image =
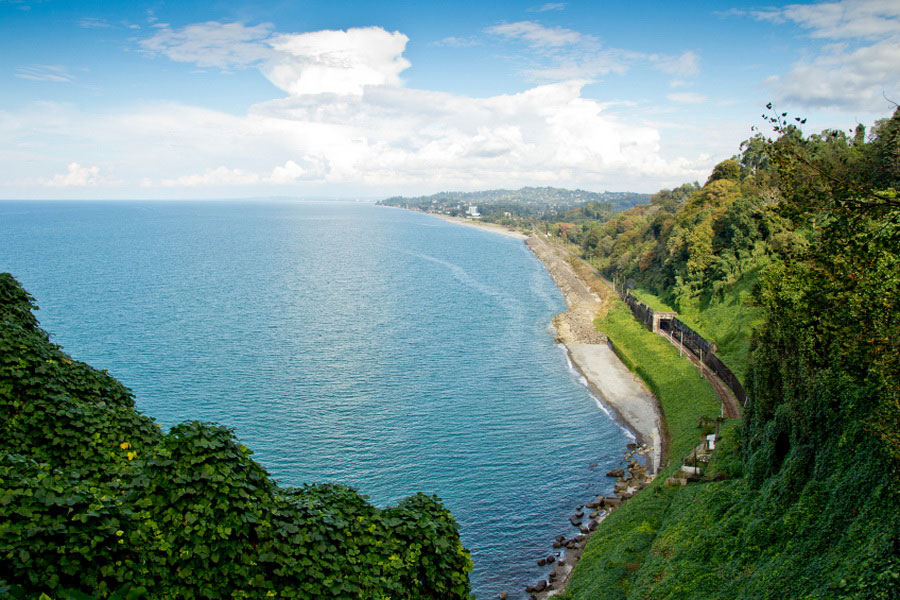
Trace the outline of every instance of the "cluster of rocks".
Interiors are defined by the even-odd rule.
[[[651,482],[653,477],[639,459],[651,451],[644,445],[628,444],[625,456],[627,467],[611,469],[606,475],[617,479],[614,496],[597,496],[595,501],[576,507],[574,514],[569,517],[570,523],[581,532],[573,537],[557,535],[552,545],[556,552],[536,561],[539,566],[553,565],[552,571],[548,574],[547,578],[526,586],[525,590],[532,600],[543,600],[553,596],[560,592],[585,546],[589,536],[610,512]],[[507,594],[503,593],[499,599],[504,600]]]
[[[613,469],[606,473],[608,477],[616,477],[615,494],[623,500],[627,500],[653,480],[654,476],[648,472],[646,466],[638,459],[651,451],[646,445],[639,446],[633,443],[626,446],[628,450],[625,455],[625,459],[628,464],[625,469],[619,468]]]

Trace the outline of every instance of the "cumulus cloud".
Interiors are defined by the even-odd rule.
[[[19,148],[35,139],[54,141],[30,147],[35,156],[79,148],[92,152],[90,162],[146,189],[197,190],[230,187],[240,190],[277,186],[298,190],[328,183],[344,189],[418,190],[544,184],[615,187],[636,185],[643,189],[705,177],[708,159],[663,158],[658,127],[633,124],[615,116],[610,106],[584,97],[582,91],[589,78],[577,77],[579,64],[561,80],[520,92],[481,98],[403,87],[400,75],[409,65],[403,54],[408,39],[403,34],[374,28],[277,35],[264,28],[248,33],[246,28],[225,30],[255,46],[253,51],[198,56],[211,45],[208,22],[195,29],[185,28],[174,33],[201,32],[204,43],[157,45],[163,54],[225,68],[252,64],[287,93],[282,98],[251,106],[243,116],[176,103],[144,104],[133,110],[90,115],[65,105],[45,105],[14,115],[0,111],[0,147]],[[56,176],[50,181],[100,184],[99,167],[72,166],[68,173]],[[589,72],[615,68],[612,53],[607,64],[590,64]]]
[[[51,178],[37,180],[40,184],[53,187],[73,187],[96,186],[100,181],[100,170],[98,166],[83,167],[76,162],[69,163],[66,173],[55,174]]]
[[[293,95],[330,93],[341,94],[360,94],[366,85],[399,85],[401,72],[409,67],[410,63],[403,56],[408,37],[398,32],[389,32],[379,27],[367,27],[333,31],[329,30],[299,34],[280,35],[271,41],[272,48],[277,52],[277,57],[265,64],[262,71],[273,84]]]

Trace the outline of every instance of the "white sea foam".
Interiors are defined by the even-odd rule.
[[[560,348],[564,354],[568,369],[583,386],[588,389],[590,395],[595,402],[598,408],[620,428],[630,440],[636,441],[636,436],[631,430],[618,421],[614,413],[593,390],[588,381],[578,370],[573,363],[566,348],[563,344],[555,344]]]

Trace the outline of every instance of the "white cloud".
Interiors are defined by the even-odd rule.
[[[496,25],[485,29],[487,33],[498,35],[513,39],[521,39],[536,47],[559,47],[579,43],[584,37],[580,32],[560,27],[549,28],[532,21],[521,21],[519,22]]]
[[[431,43],[431,45],[436,46],[459,47],[471,47],[480,45],[479,41],[473,38],[465,38],[453,36],[449,36]]]
[[[30,65],[16,68],[15,77],[36,81],[42,81],[66,83],[71,81],[75,78],[68,73],[65,67],[60,65]]]
[[[774,91],[779,102],[793,103],[803,107],[878,112],[891,108],[884,96],[896,98],[900,90],[900,4],[895,0],[842,0],[809,5],[795,4],[779,9],[770,9],[747,13],[757,19],[781,23],[792,22],[809,31],[809,37],[842,41],[823,46],[816,54],[795,63],[787,74],[771,76],[765,81]]]
[[[556,11],[560,11],[564,10],[568,3],[560,2],[556,2],[554,3],[546,3],[540,6],[536,7],[528,8],[526,12],[541,12]]]
[[[95,186],[100,182],[99,167],[95,166],[87,167],[82,167],[76,162],[71,162],[67,168],[67,172],[53,175],[50,179],[38,179],[38,184],[54,187],[74,187]]]
[[[699,56],[695,53],[691,51],[687,51],[679,55],[675,56],[668,55],[652,54],[647,57],[650,62],[659,70],[668,74],[683,77],[696,76],[699,72]]]
[[[890,108],[890,103],[884,97],[895,99],[900,98],[900,42],[890,40],[851,50],[843,46],[834,46],[827,52],[809,61],[798,61],[786,75],[769,77],[768,83],[778,92],[779,100],[807,107],[883,112]]]
[[[96,17],[86,17],[77,21],[77,25],[82,28],[90,29],[99,28],[108,28],[112,26],[104,19]]]
[[[398,32],[391,33],[379,27],[350,28],[345,31],[321,31],[308,33],[281,35],[271,40],[271,46],[279,54],[264,65],[262,71],[273,84],[293,95],[330,93],[341,94],[361,94],[366,85],[399,85],[401,72],[409,67],[410,63],[403,56],[408,37]]]
[[[160,28],[154,35],[139,42],[142,49],[152,54],[161,54],[176,62],[190,62],[202,67],[216,67],[222,69],[243,68],[272,57],[272,51],[267,42],[273,28],[269,23],[248,27],[240,23],[221,23],[212,21],[190,25],[175,31],[169,25],[156,23],[152,26]],[[148,11],[148,21],[153,22],[156,18]]]
[[[708,98],[700,94],[689,92],[681,92],[679,93],[671,93],[666,95],[667,98],[672,101],[685,104],[699,104],[707,102]]]
[[[179,31],[200,32],[201,40],[159,46],[178,60],[195,60],[222,67],[253,64],[286,92],[285,97],[253,106],[242,116],[176,103],[145,104],[126,112],[90,114],[65,105],[45,103],[13,114],[0,111],[0,148],[11,149],[0,158],[20,157],[0,162],[7,174],[63,153],[95,166],[85,169],[77,165],[51,181],[107,183],[99,178],[100,170],[114,173],[129,191],[143,185],[145,193],[202,194],[204,190],[261,190],[276,186],[292,190],[349,189],[375,189],[398,193],[411,190],[462,189],[551,183],[576,187],[649,189],[704,177],[710,165],[704,160],[663,155],[658,127],[633,124],[615,116],[611,106],[582,96],[587,78],[573,77],[580,67],[593,73],[620,67],[616,60],[648,60],[619,51],[597,52],[594,64],[575,65],[565,80],[534,87],[520,93],[478,98],[404,87],[399,76],[409,64],[403,56],[407,40],[404,34],[371,28],[274,36],[264,28],[250,35],[243,29],[225,30],[246,41],[255,38],[272,53],[252,64],[256,51],[201,56],[200,48],[211,48],[208,23]]]
[[[693,77],[699,73],[699,55],[689,50],[679,55],[649,54],[615,48],[605,48],[596,37],[573,30],[559,27],[549,28],[533,21],[523,21],[514,23],[496,25],[485,29],[486,33],[500,36],[504,38],[523,42],[530,48],[517,58],[526,65],[520,71],[533,81],[544,82],[577,79],[591,79],[610,73],[624,74],[634,65],[647,64],[662,72],[682,77]]]
[[[830,2],[815,4],[793,4],[780,9],[761,10],[749,13],[756,18],[781,23],[791,20],[811,32],[811,37],[839,39],[840,38],[868,38],[900,34],[900,4],[895,0],[843,0],[839,2]]]
[[[160,182],[163,187],[205,187],[241,185],[250,185],[258,183],[260,179],[258,174],[239,169],[229,169],[224,166],[219,166],[218,168],[205,170],[202,174],[186,175],[170,179],[164,179]]]

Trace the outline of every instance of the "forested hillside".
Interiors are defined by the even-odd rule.
[[[34,302],[9,274],[0,274],[0,598],[73,598],[378,598],[439,599],[468,597],[470,558],[460,543],[456,522],[436,498],[419,494],[380,511],[352,489],[335,485],[313,485],[301,488],[279,488],[226,427],[196,422],[185,423],[164,434],[151,419],[136,412],[131,392],[109,374],[72,359],[49,340],[33,315]]]
[[[571,598],[779,598],[897,598],[900,583],[900,274],[900,109],[868,133],[862,128],[805,136],[784,113],[768,118],[778,137],[758,136],[746,143],[740,157],[720,163],[702,188],[685,187],[655,195],[650,205],[633,209],[591,229],[580,241],[585,252],[609,273],[620,273],[679,308],[700,316],[723,305],[744,328],[748,311],[756,322],[744,372],[749,399],[738,431],[740,455],[719,467],[730,479],[648,490],[665,515],[642,518],[640,505],[622,507],[636,512],[609,523],[641,523],[643,537],[631,539],[627,563],[592,539],[567,595]]]

